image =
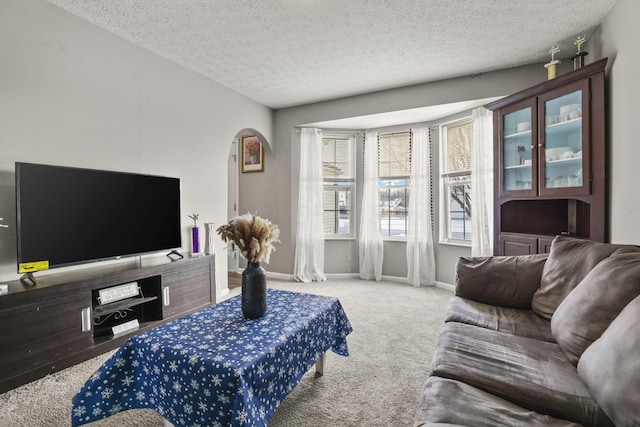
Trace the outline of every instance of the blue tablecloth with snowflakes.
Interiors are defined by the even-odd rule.
[[[346,336],[353,330],[338,299],[330,297],[268,289],[268,310],[264,317],[254,320],[244,320],[241,311],[241,300],[239,295],[131,338],[93,374],[73,400],[72,425],[76,426],[88,423],[127,409],[150,407],[176,426],[266,426],[278,406],[299,382],[303,375],[329,349],[340,355],[348,356]]]

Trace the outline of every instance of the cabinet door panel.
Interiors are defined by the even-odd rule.
[[[500,111],[501,117],[501,125],[499,129],[499,134],[497,151],[499,155],[498,162],[500,166],[500,184],[499,188],[501,194],[524,195],[535,195],[537,191],[537,147],[536,108],[535,99],[510,106]]]
[[[83,350],[92,344],[92,331],[82,332],[81,309],[91,306],[90,296],[80,292],[78,295],[72,295],[19,306],[9,309],[0,311],[0,334],[4,343],[0,348],[0,355],[3,371],[15,376],[39,367],[51,364],[65,357]]]
[[[540,166],[540,195],[576,195],[589,194],[590,164],[589,127],[589,80],[584,80],[541,96],[539,101],[541,122],[539,162]]]
[[[538,239],[534,236],[513,235],[507,234],[500,234],[499,239],[501,253],[500,255],[510,256],[519,255],[529,255],[537,253],[538,245]]]
[[[162,276],[163,298],[163,318],[167,318],[179,315],[195,308],[203,307],[215,300],[215,296],[211,294],[211,285],[213,278],[208,265],[204,265],[178,272],[165,274]]]
[[[552,237],[540,237],[538,240],[538,253],[550,253],[551,245],[554,238]]]

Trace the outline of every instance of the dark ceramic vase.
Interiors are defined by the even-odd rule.
[[[263,267],[261,267],[259,262],[250,262],[242,274],[242,312],[245,318],[250,319],[256,319],[261,317],[267,312],[267,288],[266,273]]]

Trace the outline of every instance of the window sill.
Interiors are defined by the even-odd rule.
[[[356,240],[355,236],[325,236],[324,239],[326,241],[351,241]]]
[[[383,242],[406,242],[408,237],[404,236],[390,237],[386,236],[388,237],[383,237]]]
[[[441,239],[438,244],[445,245],[454,246],[471,248],[472,244],[470,241],[453,240],[445,239]]]

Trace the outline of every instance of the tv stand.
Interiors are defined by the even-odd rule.
[[[8,283],[9,293],[0,296],[0,334],[2,341],[0,348],[0,393],[68,367],[118,347],[132,336],[215,303],[214,256],[185,257],[177,260],[169,260],[165,255],[132,262],[38,276],[38,286],[33,286],[20,279]],[[136,282],[141,293],[107,304],[101,304],[99,297],[107,291]],[[127,322],[140,325],[137,329],[127,327]]]

